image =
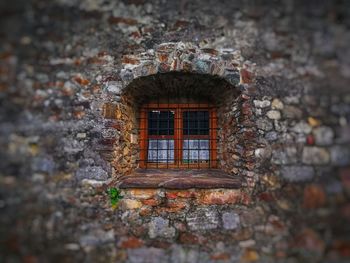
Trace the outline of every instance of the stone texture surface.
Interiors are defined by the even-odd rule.
[[[302,155],[302,159],[303,163],[308,164],[325,165],[329,163],[330,159],[330,155],[328,151],[326,149],[318,147],[304,147]]]
[[[315,143],[318,145],[323,146],[328,145],[332,145],[334,137],[334,133],[332,129],[329,127],[319,127],[315,129],[314,128],[313,133],[315,137]]]
[[[314,170],[312,167],[308,166],[284,166],[281,171],[283,178],[288,179],[286,180],[294,182],[301,181],[306,181],[311,180],[314,176]]]
[[[77,0],[29,1],[14,0],[0,2],[0,149],[0,262],[323,262],[348,262],[350,246],[349,233],[350,150],[349,43],[349,1],[284,1],[278,4],[274,1],[204,1]],[[225,182],[203,177],[200,186],[212,189],[168,189],[197,184],[197,180],[166,180],[170,188],[148,189],[146,184],[159,185],[159,178],[135,179],[141,189],[129,188],[122,190],[124,197],[117,207],[111,205],[106,189],[117,186],[118,178],[130,177],[139,164],[138,125],[138,106],[148,100],[160,97],[172,97],[177,89],[187,99],[205,99],[217,104],[218,130],[218,166],[225,173],[233,176]]]
[[[186,215],[186,220],[188,227],[192,230],[207,230],[216,229],[219,225],[219,216],[217,210],[214,208],[208,207],[202,208],[204,207],[198,207],[193,210]]]
[[[119,178],[117,185],[120,188],[157,188],[159,187],[167,189],[189,189],[194,188],[205,189],[216,188],[239,189],[241,186],[241,181],[240,177],[231,175],[218,170],[179,170],[145,169],[139,169],[130,175]]]
[[[149,231],[148,233],[151,239],[152,238],[160,237],[167,238],[173,238],[175,235],[175,230],[173,227],[169,226],[169,220],[161,217],[156,217],[152,219],[149,225]]]
[[[226,212],[222,214],[223,228],[229,230],[236,229],[239,225],[239,217],[236,213],[232,212]]]

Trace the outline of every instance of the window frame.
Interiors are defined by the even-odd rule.
[[[150,103],[142,106],[140,110],[139,137],[140,156],[139,167],[149,169],[147,168],[171,169],[175,168],[182,169],[200,169],[217,168],[217,114],[216,109],[212,104],[196,103]],[[161,163],[159,162],[147,162],[148,154],[148,140],[156,137],[153,135],[148,135],[148,110],[172,110],[175,112],[174,119],[174,135],[156,135],[161,139],[174,138],[174,162]],[[191,137],[196,138],[209,138],[209,163],[183,163],[183,145],[184,137],[189,138]],[[198,111],[200,110],[208,110],[209,114],[209,135],[183,135],[183,111]]]

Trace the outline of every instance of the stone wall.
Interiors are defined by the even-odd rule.
[[[200,1],[84,0],[24,1],[18,0],[0,4],[0,105],[0,207],[2,216],[0,220],[0,261],[69,261],[104,262],[108,261],[137,262],[138,257],[153,262],[171,261],[176,262],[212,262],[219,259],[233,261],[300,262],[348,260],[349,251],[350,111],[349,83],[350,77],[350,18],[348,1],[271,1]],[[240,195],[249,197],[250,203],[204,204],[201,199],[178,197],[179,204],[172,205],[163,189],[157,190],[154,198],[145,202],[125,191],[125,198],[118,211],[111,209],[105,189],[115,184],[115,179],[130,172],[137,167],[138,151],[138,108],[142,103],[168,91],[163,88],[190,84],[191,79],[207,89],[197,90],[218,104],[220,168],[245,179]],[[182,205],[185,209],[178,212],[179,220],[171,213],[163,214],[158,211]],[[140,216],[141,208],[133,209],[127,205],[140,205],[151,210],[148,215]],[[200,219],[210,220],[208,230],[197,229]],[[173,238],[167,243],[161,235]],[[179,224],[186,215],[184,228]],[[240,224],[234,228],[237,217]]]

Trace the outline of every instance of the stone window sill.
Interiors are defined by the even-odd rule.
[[[137,169],[132,174],[118,178],[117,187],[122,189],[135,188],[153,188],[176,189],[189,189],[193,188],[200,189],[215,189],[219,188],[234,189],[241,189],[241,180],[238,176],[234,176],[217,169],[199,170],[163,169]]]

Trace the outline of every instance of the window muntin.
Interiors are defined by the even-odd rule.
[[[210,147],[209,140],[210,142],[209,131],[209,110],[184,110],[183,113],[183,138],[184,136],[183,145],[183,155],[182,162],[186,164],[187,163],[207,163],[210,161],[210,157],[209,153],[210,151]]]
[[[170,110],[150,110],[148,113],[148,134],[151,135],[174,135],[174,118],[175,112]]]
[[[187,139],[183,140],[183,160],[182,158],[183,163],[208,163],[210,159],[210,155],[209,154],[210,150],[209,145],[209,139],[205,140],[201,139],[192,139],[190,140]]]
[[[148,104],[141,109],[140,120],[140,168],[216,168],[217,162],[216,158],[217,154],[216,143],[216,111],[211,105],[205,104]]]
[[[186,135],[209,135],[209,111],[200,110],[185,110],[187,111],[183,111],[183,134]]]

